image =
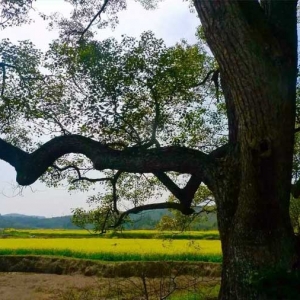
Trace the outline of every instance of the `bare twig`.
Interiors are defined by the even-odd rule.
[[[105,0],[105,1],[101,8],[93,18],[88,25],[84,30],[81,35],[79,40],[80,42],[83,38],[85,34],[89,29],[97,18],[98,17],[99,17],[104,10],[107,5],[109,1],[110,0]]]
[[[5,86],[6,74],[5,64],[4,63],[0,63],[0,66],[2,70],[2,82],[1,93],[1,97],[3,98],[5,90]]]

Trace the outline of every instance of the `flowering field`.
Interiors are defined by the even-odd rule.
[[[199,261],[220,262],[222,259],[220,241],[216,240],[171,240],[167,239],[163,240],[159,239],[123,239],[119,238],[115,239],[97,238],[61,238],[57,239],[25,238],[0,239],[0,255],[8,254],[15,255],[51,255],[69,257],[92,259],[96,259],[106,261],[151,261],[162,260],[191,261]]]

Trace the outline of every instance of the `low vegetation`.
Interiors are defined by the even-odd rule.
[[[168,277],[154,278],[150,278],[140,277],[124,279],[116,279],[105,282],[105,286],[101,281],[98,288],[78,289],[73,289],[60,294],[59,296],[61,300],[76,300],[80,299],[89,300],[111,299],[122,300],[126,299],[153,300],[163,299],[174,300],[212,300],[217,298],[220,286],[219,279],[213,279],[190,276],[166,276]]]
[[[172,274],[177,276],[185,275],[212,278],[219,278],[221,275],[221,266],[219,263],[203,262],[190,262],[160,261],[149,262],[137,261],[113,262],[106,262],[93,260],[59,257],[35,255],[0,255],[0,272],[24,272],[41,273],[63,275],[74,275],[76,274],[88,276],[95,276],[103,278],[124,278],[145,276],[149,278],[155,278]]]
[[[45,238],[111,238],[136,239],[134,238],[143,239],[168,239],[199,240],[219,240],[220,238],[218,230],[198,231],[172,231],[150,230],[138,230],[116,231],[109,231],[104,234],[95,233],[84,230],[45,229],[17,229],[9,228],[11,229],[6,229],[0,232],[0,237],[13,238],[30,238],[34,237]]]

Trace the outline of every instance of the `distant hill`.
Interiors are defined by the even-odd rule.
[[[26,228],[37,229],[47,228],[52,229],[77,229],[78,227],[71,223],[71,216],[55,217],[51,218],[47,218],[43,216],[30,216],[18,214],[8,214],[6,215],[0,215],[0,228],[11,228],[22,229]]]
[[[72,215],[67,216],[47,218],[43,216],[31,216],[20,214],[14,213],[10,213],[12,214],[0,215],[0,228],[9,228],[24,229],[28,228],[33,229],[79,229],[71,221]],[[162,209],[160,210],[152,210],[130,215],[131,223],[125,224],[124,228],[131,229],[155,229],[158,223],[164,215],[171,215],[171,212],[167,209]],[[196,224],[195,230],[200,229],[208,230],[217,228],[216,213],[212,213],[207,215],[207,219]]]
[[[41,219],[45,219],[47,217],[42,216],[28,215],[20,214],[16,213],[12,213],[10,214],[6,214],[1,216],[8,217],[17,217],[21,218],[26,217],[33,217]]]

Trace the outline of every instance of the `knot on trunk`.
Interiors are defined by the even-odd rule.
[[[260,140],[255,140],[255,139],[250,142],[250,146],[253,150],[253,151],[257,152],[259,156],[264,158],[266,157],[270,157],[272,153],[272,144],[270,139],[269,138],[265,138]]]

